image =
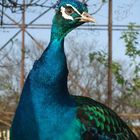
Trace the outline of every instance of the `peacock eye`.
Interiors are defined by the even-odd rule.
[[[74,13],[74,11],[72,7],[68,6],[66,7],[65,8],[65,13],[68,15],[70,15]]]

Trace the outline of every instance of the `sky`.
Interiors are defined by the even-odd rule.
[[[116,25],[127,25],[131,22],[135,23],[140,26],[140,14],[139,16],[140,10],[140,0],[113,0],[113,24]],[[92,51],[99,50],[103,50],[107,51],[108,41],[108,36],[107,31],[104,31],[94,30],[95,27],[94,24],[92,30],[88,31],[75,30],[73,31],[67,36],[66,40],[66,42],[68,37],[70,37],[74,36],[74,39],[80,41],[78,42],[82,42],[86,40],[87,42],[93,44],[94,42],[96,47],[91,50]],[[125,56],[124,43],[120,38],[122,32],[120,31],[113,31],[113,59],[118,60],[127,60],[127,57]],[[93,15],[96,19],[96,25],[107,25],[108,21],[108,5],[107,3],[102,6],[102,8],[97,13]],[[48,43],[50,38],[50,30],[44,29],[28,29],[28,30],[33,36],[35,38],[38,40],[42,40],[46,43],[46,47]],[[0,49],[16,32],[20,29],[0,29]],[[44,8],[32,8],[27,10],[26,15],[26,23],[28,23],[32,20],[43,11],[47,9]],[[48,24],[52,23],[52,19],[55,12],[56,11],[52,10],[51,11],[47,13],[34,23],[37,23]],[[21,34],[20,34],[13,40],[14,42],[14,49],[16,49],[20,52]],[[11,17],[18,22],[22,21],[21,20],[21,13],[16,14],[12,13],[8,10],[4,11]],[[92,7],[90,2],[89,11],[90,13],[95,11],[99,8],[98,1],[99,0],[95,0],[97,3],[96,7],[92,5]],[[25,40],[27,47],[31,40],[27,35]],[[4,19],[4,23],[9,23],[9,21],[5,16]],[[9,49],[11,44],[8,44],[5,50],[6,51]],[[140,43],[140,38],[139,41]]]

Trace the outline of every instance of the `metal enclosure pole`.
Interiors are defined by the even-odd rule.
[[[22,24],[21,28],[22,32],[22,39],[21,54],[21,66],[20,81],[20,89],[22,92],[23,84],[24,86],[25,72],[25,0],[23,0],[22,15]]]
[[[112,0],[109,0],[108,15],[108,102],[107,103],[110,108],[112,105],[112,67],[111,69],[112,65]]]

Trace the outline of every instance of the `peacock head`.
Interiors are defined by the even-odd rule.
[[[56,13],[53,20],[53,28],[54,26],[53,32],[57,32],[60,34],[58,35],[62,37],[62,38],[66,36],[66,34],[73,30],[75,28],[83,24],[83,23],[90,22],[95,22],[95,19],[89,14],[88,13],[87,5],[85,3],[81,2],[78,0],[60,0],[60,1],[57,8]]]

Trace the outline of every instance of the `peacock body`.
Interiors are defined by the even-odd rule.
[[[136,136],[133,133],[127,126],[113,111],[102,104],[95,101],[89,98],[85,97],[75,96],[70,96],[67,85],[67,80],[68,72],[66,58],[64,51],[64,37],[72,30],[85,22],[94,21],[94,20],[91,16],[87,14],[87,9],[86,5],[76,0],[61,0],[59,4],[58,9],[55,16],[53,20],[53,24],[51,34],[51,39],[49,45],[43,53],[39,60],[36,61],[26,80],[20,99],[20,101],[16,111],[11,130],[11,139],[14,140],[137,140]]]

